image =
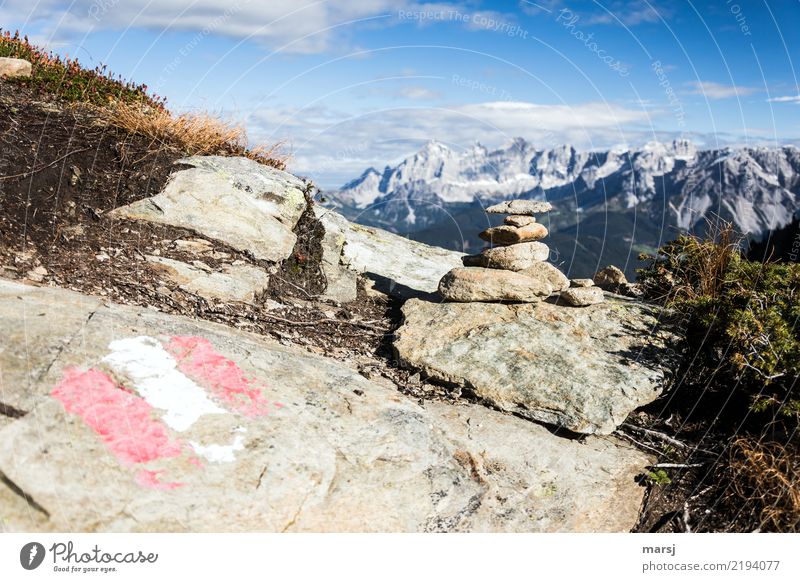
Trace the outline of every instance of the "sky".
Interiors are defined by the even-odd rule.
[[[166,97],[175,112],[207,111],[246,126],[252,144],[278,144],[289,157],[289,170],[314,180],[322,188],[337,188],[369,168],[394,164],[435,139],[460,152],[476,143],[495,148],[521,136],[542,149],[568,144],[580,149],[600,150],[615,146],[636,147],[653,140],[692,139],[699,147],[800,145],[800,0],[628,0],[416,2],[411,0],[195,0],[0,0],[0,28],[20,31],[39,44],[91,67],[100,63]]]

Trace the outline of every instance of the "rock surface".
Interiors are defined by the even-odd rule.
[[[473,266],[518,271],[531,267],[535,263],[545,261],[549,258],[549,248],[546,244],[534,241],[507,246],[494,247],[485,249],[477,255],[470,255],[462,257],[463,266]]]
[[[5,77],[18,77],[27,78],[31,77],[32,71],[32,66],[30,62],[26,60],[6,57],[0,57],[0,78]]]
[[[200,261],[196,261],[192,264],[163,257],[148,255],[146,259],[161,269],[165,276],[180,287],[197,294],[207,299],[227,301],[251,301],[258,294],[264,291],[269,283],[269,275],[264,269],[244,264],[240,265],[224,265],[221,271],[215,271]]]
[[[228,328],[142,309],[110,305],[66,291],[28,286],[0,280],[0,323],[4,331],[0,352],[4,397],[28,413],[0,424],[0,529],[7,531],[139,532],[196,531],[627,531],[634,525],[644,490],[633,480],[652,459],[613,438],[564,439],[531,422],[474,404],[418,403],[397,392],[393,385],[367,380],[345,365]]]
[[[304,192],[306,184],[295,176],[242,157],[195,156],[181,160],[177,163],[194,166],[190,169],[175,172],[163,191],[154,197],[138,201],[111,211],[112,216],[143,220],[190,229],[211,239],[219,240],[240,251],[251,253],[257,259],[279,262],[290,256],[297,238],[292,231],[306,207]]]
[[[675,336],[657,327],[658,313],[645,305],[621,298],[579,310],[543,302],[533,305],[434,303],[417,300],[408,301],[403,307],[404,323],[398,330],[394,347],[401,362],[434,378],[464,386],[500,408],[536,420],[563,427],[575,432],[609,434],[635,409],[654,400],[666,386],[665,376],[673,364]]]
[[[318,216],[326,229],[336,229],[343,234],[344,240],[341,261],[343,265],[376,281],[379,290],[399,297],[410,297],[435,293],[440,279],[447,271],[456,266],[460,266],[463,253],[456,252],[416,242],[383,230],[359,225],[352,223],[336,212],[322,208],[318,212]]]
[[[515,227],[508,225],[502,225],[489,228],[479,233],[479,237],[483,240],[493,244],[504,245],[515,245],[515,244],[538,240],[544,238],[548,235],[548,231],[546,227],[539,223],[534,223],[521,227]]]
[[[503,301],[537,302],[551,294],[553,289],[549,280],[546,276],[536,277],[527,276],[517,272],[476,267],[459,267],[453,269],[443,276],[439,284],[439,293],[445,300],[457,302],[480,302]]]
[[[559,298],[569,305],[576,307],[583,307],[598,304],[604,302],[604,295],[603,290],[599,287],[592,286],[588,287],[575,287],[562,290]]]
[[[528,200],[518,200],[505,201],[486,208],[487,213],[522,215],[532,215],[549,212],[553,208],[549,202]]]

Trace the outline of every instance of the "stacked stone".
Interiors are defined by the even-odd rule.
[[[550,211],[553,207],[548,202],[525,200],[511,200],[489,207],[485,212],[493,214],[506,214],[503,225],[492,227],[480,233],[479,237],[493,245],[475,255],[463,256],[464,267],[455,268],[446,274],[439,283],[439,292],[445,300],[459,302],[499,301],[536,302],[557,293],[570,305],[583,306],[603,301],[602,291],[598,288],[571,282],[561,271],[547,261],[549,254],[549,247],[540,241],[548,235],[547,228],[536,221],[535,215]]]

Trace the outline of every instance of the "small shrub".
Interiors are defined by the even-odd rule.
[[[687,234],[664,246],[639,273],[639,281],[647,296],[668,306],[682,317],[685,328],[685,367],[681,375],[685,380],[679,399],[687,397],[692,415],[704,421],[708,431],[721,430],[728,456],[720,459],[716,469],[726,482],[720,484],[724,499],[732,495],[732,505],[738,514],[745,511],[760,528],[772,531],[798,531],[800,524],[800,398],[797,385],[800,378],[800,267],[797,263],[755,262],[744,259],[730,223],[720,223],[707,241]],[[713,399],[709,394],[721,394],[725,399]]]
[[[663,247],[646,268],[639,270],[639,280],[647,295],[675,309],[684,316],[686,323],[686,348],[693,361],[688,375],[705,383],[713,376],[717,386],[735,387],[739,395],[747,395],[750,412],[761,414],[762,424],[778,419],[788,421],[792,429],[800,424],[800,396],[794,388],[800,372],[800,265],[792,263],[761,263],[744,260],[738,246],[738,240],[730,224],[724,223],[714,230],[715,238],[704,240],[686,234]]]
[[[672,482],[667,472],[663,469],[659,468],[655,468],[654,470],[650,471],[646,471],[644,475],[646,480],[650,482],[651,484],[659,486],[663,486],[668,485]]]

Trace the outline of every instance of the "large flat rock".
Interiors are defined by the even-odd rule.
[[[332,210],[318,207],[314,209],[326,229],[341,233],[344,240],[341,263],[352,270],[366,275],[377,283],[379,290],[404,298],[434,294],[443,275],[455,267],[461,266],[464,254],[410,240],[386,231],[349,222],[346,218]]]
[[[118,217],[142,220],[190,229],[211,239],[221,241],[238,250],[251,253],[255,258],[276,262],[284,260],[291,254],[297,237],[292,231],[306,207],[304,192],[305,183],[293,175],[241,157],[193,156],[177,162],[194,168],[175,172],[160,194],[113,210],[110,214]]]
[[[537,424],[478,405],[420,404],[400,394],[393,385],[367,380],[346,365],[222,326],[142,309],[103,304],[66,291],[36,287],[0,280],[0,324],[5,332],[0,340],[0,394],[28,412],[0,426],[0,530],[20,531],[626,531],[634,525],[643,491],[633,480],[652,459],[615,439],[589,437],[581,442],[558,437]]]
[[[503,410],[582,433],[609,434],[636,408],[654,400],[665,387],[665,370],[670,370],[672,353],[669,345],[676,337],[658,327],[658,312],[640,303],[617,298],[602,304],[579,308],[542,302],[538,304],[440,303],[412,300],[403,305],[404,323],[398,331],[394,346],[400,361],[435,378],[465,386]]]

